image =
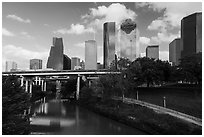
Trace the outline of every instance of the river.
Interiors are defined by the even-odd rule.
[[[32,118],[31,119],[31,128],[32,134],[41,134],[62,135],[138,135],[145,134],[145,133],[141,131],[123,124],[100,115],[83,108],[71,103],[68,101],[64,101],[50,100],[49,102],[39,103],[32,106],[31,110],[31,114],[33,114]]]

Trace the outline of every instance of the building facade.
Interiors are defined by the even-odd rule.
[[[120,48],[120,54],[119,56],[124,58],[128,58],[129,60],[133,61],[137,58],[139,57],[139,31],[136,22],[135,22],[130,19],[125,19],[127,20],[124,20],[120,27],[119,34],[119,43],[118,41]]]
[[[17,71],[17,63],[13,61],[6,61],[5,71],[8,72],[13,71]]]
[[[30,62],[30,69],[33,70],[42,69],[42,60],[40,59],[31,59]]]
[[[63,57],[63,70],[71,70],[71,60],[68,56],[64,54]]]
[[[54,37],[53,40],[53,46],[51,46],[51,48],[47,63],[47,68],[51,68],[55,70],[63,70],[63,57],[64,59],[63,54],[63,42],[62,38],[58,38]]]
[[[89,41],[85,41],[85,70],[96,70],[97,68],[97,48],[96,41],[94,40],[87,40]]]
[[[105,24],[104,22],[103,31],[103,37],[104,43],[103,48],[104,46],[103,50],[104,48],[104,68],[109,68],[110,64],[115,60],[115,45],[116,41],[115,32],[115,22],[106,22]]]
[[[173,65],[177,65],[175,66],[179,65],[179,64],[181,57],[181,39],[179,38],[175,39],[169,44],[169,60],[172,64]]]
[[[147,46],[146,51],[146,57],[150,58],[159,59],[159,46],[158,45],[155,45],[151,46]]]
[[[75,70],[81,68],[80,63],[80,58],[76,57],[72,57],[71,60],[71,70]]]
[[[197,53],[202,52],[202,13],[195,13],[193,14],[192,14],[183,18],[181,21],[181,56],[183,59],[183,57],[191,55]]]
[[[81,69],[84,70],[85,70],[85,62],[82,60],[80,63]]]

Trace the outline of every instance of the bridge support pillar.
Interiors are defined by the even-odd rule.
[[[76,100],[80,99],[79,98],[80,86],[80,75],[78,75],[77,80],[77,85],[76,96]]]
[[[26,80],[26,82],[25,91],[28,92],[28,80]]]
[[[42,91],[46,91],[46,80],[44,83],[44,90]]]
[[[41,78],[39,76],[39,85],[41,85]]]
[[[38,77],[36,75],[35,80],[35,85],[37,85]]]
[[[30,88],[29,92],[32,96],[32,81],[28,82],[30,83]]]
[[[44,88],[43,84],[44,86],[44,80],[40,80],[42,81],[41,87],[41,91],[45,91],[42,89]]]
[[[25,77],[21,76],[21,88],[23,86],[23,82],[24,78]]]

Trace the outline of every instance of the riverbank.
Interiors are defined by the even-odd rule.
[[[150,109],[138,105],[126,104],[120,101],[110,100],[106,100],[102,101],[96,98],[94,100],[93,98],[88,100],[80,100],[78,104],[86,108],[102,115],[108,117],[117,121],[125,124],[140,130],[148,134],[159,135],[201,135],[202,133],[202,127],[189,123],[173,117],[167,114],[160,114]]]

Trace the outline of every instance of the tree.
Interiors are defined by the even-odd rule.
[[[182,59],[181,60],[179,67],[182,70],[180,70],[182,74],[183,78],[184,81],[193,82],[200,84],[201,84],[202,80],[202,53],[200,52],[201,53],[194,54],[190,56],[187,56]]]
[[[7,77],[3,77],[2,82],[2,133],[5,134],[29,134],[30,132],[30,127],[29,118],[26,114],[25,116],[23,111],[28,109],[30,105],[29,100],[29,94],[25,92],[23,88],[21,87],[17,77],[15,76],[5,76]]]

